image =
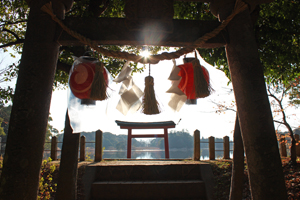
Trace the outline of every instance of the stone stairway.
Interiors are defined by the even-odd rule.
[[[185,200],[191,199],[206,200],[212,199],[211,197],[212,181],[212,173],[209,164],[206,164],[198,162],[176,161],[122,161],[106,162],[108,161],[90,165],[86,167],[86,171],[84,177],[85,181],[85,199],[94,200],[115,200],[119,199],[126,200],[158,200],[163,199],[174,200],[178,199]]]

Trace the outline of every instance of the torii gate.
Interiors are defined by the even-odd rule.
[[[131,143],[132,138],[139,138],[160,137],[164,138],[165,156],[166,159],[169,159],[169,152],[168,133],[168,128],[175,128],[176,124],[172,121],[156,122],[128,122],[120,121],[116,120],[117,125],[119,125],[121,129],[128,129],[127,146],[127,158],[131,158]],[[164,133],[162,134],[132,134],[132,129],[164,129]]]
[[[42,157],[45,138],[45,131],[47,123],[56,63],[60,44],[76,45],[75,41],[71,39],[67,40],[68,36],[60,35],[60,29],[54,21],[40,9],[48,0],[26,0],[31,8],[19,73],[11,116],[3,169],[1,180],[1,188],[0,199],[15,199],[16,195],[20,198],[35,199]],[[269,103],[266,92],[262,68],[259,59],[250,16],[251,11],[259,4],[271,2],[271,0],[244,0],[250,8],[236,15],[227,26],[227,34],[215,38],[209,42],[197,47],[202,48],[213,48],[225,45],[238,111],[249,171],[252,194],[252,199],[286,199],[286,195],[281,165]],[[101,44],[113,44],[150,45],[149,41],[144,40],[147,35],[140,36],[144,39],[137,41],[134,37],[130,37],[131,32],[123,29],[123,35],[114,35],[114,38],[110,38],[112,32],[102,33],[101,38],[97,38],[97,34],[87,33],[90,38]],[[212,27],[211,23],[199,22],[199,31],[193,37],[183,32],[176,36],[171,33],[165,33],[171,37],[163,38],[158,44],[152,43],[154,45],[184,46],[189,45],[188,37],[192,39],[199,37]],[[222,21],[231,13],[235,0],[193,0],[211,3],[211,12]],[[63,20],[65,11],[70,10],[73,0],[57,0],[52,2],[55,15]],[[79,139],[79,134],[71,135],[72,131],[68,122],[68,115],[66,115],[65,139],[69,138],[69,145],[75,144]],[[65,171],[69,179],[76,179],[77,159],[75,155],[70,168]],[[67,199],[74,199],[74,183],[66,189]],[[66,23],[75,31],[77,24],[89,23],[89,19],[79,23],[71,19]],[[181,31],[187,21],[182,23],[178,22],[178,30],[175,25],[177,21],[173,25],[174,30]],[[122,20],[109,22],[111,24],[123,24]],[[95,27],[103,25],[106,21],[98,23]],[[112,26],[107,29],[112,30],[116,26]]]

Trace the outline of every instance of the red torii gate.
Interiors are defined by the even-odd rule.
[[[119,125],[121,129],[128,129],[127,151],[127,158],[131,158],[131,139],[134,138],[141,138],[158,137],[162,137],[164,138],[165,154],[165,158],[169,160],[169,152],[168,133],[168,128],[175,128],[176,124],[172,121],[152,122],[128,122],[120,121],[116,120],[117,125]],[[164,129],[164,134],[132,134],[132,129]]]

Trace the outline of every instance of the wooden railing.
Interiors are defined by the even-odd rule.
[[[200,160],[200,156],[201,152],[200,149],[201,144],[200,137],[200,132],[199,130],[195,130],[194,133],[194,160]],[[215,142],[215,138],[211,136],[211,137],[208,138],[209,154],[209,160],[215,160],[216,156]],[[230,143],[229,138],[228,136],[224,136],[223,139],[223,159],[230,159]]]
[[[279,148],[281,157],[287,157],[287,145],[286,140],[284,135],[281,135],[279,141]],[[298,134],[294,134],[294,135],[296,142],[296,155],[300,157],[300,143],[299,136]]]
[[[102,132],[97,130],[96,135],[96,141],[94,142],[86,142],[85,140],[85,136],[81,136],[80,141],[79,161],[85,161],[86,157],[86,147],[85,149],[86,143],[95,143],[95,161],[97,162],[102,160],[103,151],[102,146]],[[225,136],[224,138],[223,136],[223,150],[215,150],[215,138],[213,137],[209,137],[208,142],[207,141],[209,148],[209,158],[210,160],[214,160],[216,159],[215,152],[218,151],[223,151],[223,159],[230,159],[230,145],[231,141],[229,141],[229,137]],[[201,153],[200,147],[201,143],[206,143],[200,141],[200,131],[196,130],[194,133],[194,152],[193,159],[196,160],[200,160],[200,151]],[[50,152],[50,156],[52,160],[58,160],[58,151],[60,151],[57,147],[59,143],[63,143],[57,141],[57,137],[53,135],[51,142],[51,150],[44,150]],[[281,157],[287,157],[287,145],[286,140],[284,136],[282,136],[279,141],[279,148]],[[296,147],[296,153],[299,158],[300,156],[300,140],[299,135],[295,134],[295,139],[297,144]],[[4,152],[4,148],[1,148],[4,143],[5,145],[5,142],[0,142],[0,153],[3,157]]]
[[[103,151],[102,146],[102,132],[100,131],[96,131],[95,148],[95,156],[94,161],[98,162],[102,160]],[[196,130],[194,133],[194,160],[200,160],[200,153],[201,155],[200,147],[200,143],[205,143],[200,141],[200,131]],[[223,155],[224,155],[223,159],[230,159],[230,143],[229,138],[230,137],[227,136],[223,137],[223,150],[218,151],[223,151]],[[85,136],[81,136],[80,141],[79,161],[85,161],[86,157],[86,149],[85,147],[86,143]],[[209,142],[209,159],[211,160],[215,160],[216,158],[216,154],[215,152],[219,150],[215,150],[215,138],[213,137],[209,137],[208,144]],[[57,137],[53,136],[51,141],[51,145],[50,156],[52,160],[58,160],[57,157],[57,151],[58,153],[57,146]]]

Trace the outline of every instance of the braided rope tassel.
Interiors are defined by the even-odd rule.
[[[142,112],[147,115],[158,114],[160,113],[159,105],[156,99],[154,88],[154,79],[151,75],[150,77],[150,63],[149,66],[149,76],[145,77],[145,84],[144,95],[142,105]]]

